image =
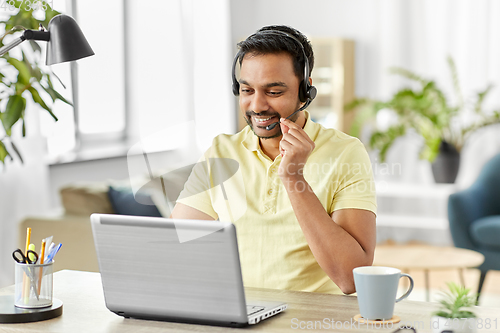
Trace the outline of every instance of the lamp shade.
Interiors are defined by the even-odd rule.
[[[50,35],[50,39],[48,43],[46,59],[46,64],[49,65],[76,60],[93,55],[95,55],[93,51],[75,20],[69,16],[61,14],[53,17],[49,23],[48,28]]]

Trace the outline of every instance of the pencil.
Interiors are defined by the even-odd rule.
[[[25,300],[25,303],[28,303],[29,299],[29,285],[27,285],[26,274],[24,274],[23,277],[23,291],[22,296]],[[26,248],[25,253],[27,259],[29,247],[30,243],[31,235],[31,228],[28,227],[27,229],[26,244]]]
[[[29,248],[31,235],[31,228],[28,227],[27,229],[26,244],[26,248],[25,252],[26,256],[27,256]]]
[[[46,239],[43,239],[41,245],[41,249],[40,264],[42,264],[44,263],[44,259],[46,243]],[[39,273],[38,290],[38,295],[42,294],[41,293],[41,287],[43,275],[43,267],[40,267]]]

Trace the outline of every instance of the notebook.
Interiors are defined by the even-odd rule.
[[[235,225],[216,221],[200,221],[117,215],[94,214],[90,217],[101,277],[106,305],[109,310],[121,316],[145,319],[239,327],[257,323],[287,309],[287,304],[280,302],[269,302],[254,300],[246,302],[242,279]]]

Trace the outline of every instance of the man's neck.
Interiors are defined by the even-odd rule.
[[[262,150],[264,154],[268,156],[270,159],[274,161],[276,157],[280,154],[279,148],[279,144],[282,139],[282,135],[278,137],[269,139],[265,139],[259,138],[259,143]],[[294,122],[302,128],[304,128],[306,122],[306,118],[304,112],[300,111],[298,119]]]

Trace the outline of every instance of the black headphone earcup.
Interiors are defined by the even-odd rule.
[[[307,101],[308,97],[307,91],[307,87],[304,79],[300,82],[299,89],[299,101],[303,103]]]
[[[300,102],[304,103],[308,101],[308,100],[312,101],[315,98],[317,94],[317,90],[315,86],[311,86],[304,80],[302,80],[299,87],[299,98]]]
[[[233,80],[232,89],[233,95],[235,96],[239,96],[239,83],[237,81]]]
[[[311,101],[316,97],[317,93],[317,88],[314,86],[309,86],[308,91],[308,97],[310,101],[311,99]]]

